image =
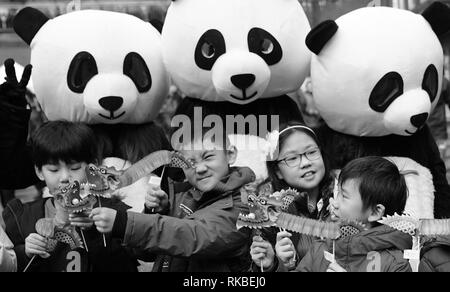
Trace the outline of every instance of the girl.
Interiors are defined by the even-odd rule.
[[[321,150],[319,141],[314,131],[310,128],[302,124],[293,122],[286,125],[279,134],[278,143],[279,154],[277,160],[267,162],[269,177],[257,190],[269,186],[273,192],[284,190],[292,188],[303,194],[289,206],[289,213],[314,219],[325,220],[329,215],[328,207],[329,201],[333,194],[334,178],[331,174],[326,157]],[[287,232],[281,231],[276,236],[275,251],[281,262],[289,267],[295,267],[295,260],[304,255],[312,241],[312,238],[298,235],[294,236]],[[263,240],[260,236],[254,236],[251,248],[251,255],[254,262],[260,269],[268,269],[276,263],[276,259],[260,261],[267,258],[265,250],[271,250],[266,253],[274,255],[272,246],[275,241],[275,230],[265,230],[264,236],[268,241]]]

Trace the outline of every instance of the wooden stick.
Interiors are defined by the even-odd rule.
[[[87,242],[85,239],[85,238],[84,234],[83,229],[80,228],[81,233],[83,241],[84,241],[84,244],[86,248],[86,251],[89,252]]]
[[[166,165],[164,165],[162,172],[160,177],[162,181],[162,177],[163,178],[166,167]],[[155,208],[151,208],[150,211],[152,213],[156,213],[155,210]],[[160,187],[160,184],[159,185]]]
[[[105,235],[103,232],[102,234],[104,247],[106,248],[106,240]],[[100,196],[98,202],[99,200],[99,207],[102,208],[101,202],[101,198]]]
[[[23,272],[26,272],[27,270],[30,266],[33,261],[36,257],[38,255],[34,255],[28,263],[26,267],[24,268]]]

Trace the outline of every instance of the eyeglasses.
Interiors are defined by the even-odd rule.
[[[278,163],[283,162],[289,167],[296,167],[300,165],[302,160],[302,157],[305,156],[309,161],[313,161],[318,159],[321,157],[321,153],[319,148],[315,148],[303,153],[290,155],[284,159],[278,161]]]

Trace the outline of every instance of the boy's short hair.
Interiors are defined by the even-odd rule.
[[[404,177],[400,172],[396,165],[387,159],[380,157],[364,157],[349,162],[342,170],[339,176],[339,188],[348,180],[353,179],[359,183],[359,190],[364,210],[375,207],[377,204],[381,204],[385,207],[385,211],[384,215],[391,215],[403,213],[406,203],[408,192],[406,182]]]
[[[36,130],[31,139],[32,153],[33,162],[38,169],[41,169],[44,164],[56,164],[60,161],[67,163],[79,162],[96,163],[97,155],[96,139],[93,130],[88,126],[84,124],[65,121],[52,121],[44,124]]]

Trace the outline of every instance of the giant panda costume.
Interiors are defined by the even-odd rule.
[[[234,129],[230,131],[236,139],[232,138],[239,151],[236,165],[249,166],[256,172],[258,179],[267,176],[265,165],[266,157],[250,145],[256,136],[265,138],[267,132],[278,128],[277,121],[272,122],[271,116],[279,116],[279,123],[294,120],[303,120],[297,105],[287,94],[296,91],[302,84],[309,71],[310,54],[303,41],[310,29],[308,20],[298,0],[177,0],[172,2],[167,13],[162,33],[164,61],[174,83],[186,97],[179,106],[174,116],[185,115],[193,120],[195,107],[200,108],[203,119],[208,115],[218,115],[225,123],[227,114],[233,117],[240,115],[248,122],[255,116],[258,121],[258,133],[250,133],[250,129]],[[258,118],[266,115],[267,126]]]
[[[434,3],[421,15],[399,9],[384,7],[375,7],[358,9],[343,16],[334,21],[325,21],[312,30],[306,40],[307,45],[313,53],[311,68],[314,98],[318,109],[327,125],[322,129],[321,134],[326,144],[325,149],[332,161],[332,167],[339,169],[352,159],[370,155],[407,157],[430,170],[435,188],[434,217],[439,218],[450,216],[450,189],[446,177],[446,169],[434,140],[426,124],[427,119],[438,101],[443,79],[443,50],[438,38],[450,29],[450,10],[445,4]],[[415,216],[428,218],[433,216],[433,200],[426,192],[421,194],[424,200],[414,199],[416,212]]]
[[[39,10],[27,7],[18,12],[14,20],[14,30],[31,48],[31,63],[33,67],[33,84],[37,98],[48,120],[65,120],[90,124],[97,134],[102,158],[117,157],[133,163],[152,152],[170,147],[161,128],[153,123],[168,93],[169,81],[162,59],[160,34],[152,25],[133,16],[116,12],[89,10],[77,11],[62,15],[50,20]]]
[[[161,45],[161,35],[151,24],[131,15],[114,12],[94,10],[81,10],[62,15],[50,20],[39,10],[27,7],[21,10],[14,18],[14,30],[31,48],[31,63],[33,67],[33,84],[35,93],[44,113],[49,120],[63,120],[88,123],[96,134],[99,152],[98,162],[102,164],[122,171],[153,151],[172,149],[163,129],[153,122],[160,110],[169,90],[169,78],[162,60]],[[24,169],[10,182],[6,181],[1,185],[10,188],[21,188],[38,182],[27,151],[9,149],[15,146],[8,146],[4,153],[21,152],[16,156],[25,157],[10,163],[7,155],[2,155],[1,161],[8,165],[1,171],[7,178],[10,173],[18,173],[17,169]],[[143,178],[136,183],[121,190],[125,197],[124,202],[133,207],[134,211],[143,211],[148,178]],[[27,117],[24,108],[20,116]],[[167,180],[163,180],[163,187],[167,187]],[[25,136],[18,133],[14,137]],[[24,145],[25,141],[15,143]],[[21,131],[27,131],[22,126]]]

